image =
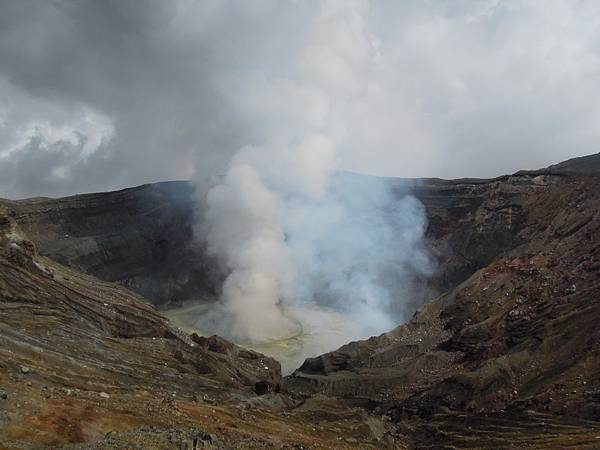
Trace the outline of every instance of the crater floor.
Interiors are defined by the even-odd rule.
[[[299,332],[284,339],[263,343],[244,342],[232,340],[238,345],[261,353],[280,361],[283,375],[290,374],[302,364],[306,358],[313,357],[335,349],[353,339],[358,339],[362,337],[356,335],[359,325],[353,322],[341,313],[331,310],[314,307],[285,307],[284,315],[300,325]],[[215,304],[191,300],[180,304],[178,307],[163,310],[162,312],[175,326],[188,333],[195,333],[201,336],[209,336],[217,333],[221,330],[198,327],[201,318],[210,311]]]

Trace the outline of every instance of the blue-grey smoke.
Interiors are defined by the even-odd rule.
[[[393,180],[350,174],[338,174],[332,178],[327,195],[319,203],[302,199],[292,200],[286,222],[287,239],[296,273],[292,288],[294,302],[312,306],[327,307],[343,313],[357,326],[355,338],[367,337],[390,329],[413,313],[415,281],[431,275],[433,268],[424,239],[426,220],[423,205],[410,194],[409,185],[399,190]]]

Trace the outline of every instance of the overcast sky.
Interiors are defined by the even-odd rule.
[[[125,187],[158,180],[201,178],[224,172],[229,157],[240,147],[254,144],[269,132],[268,120],[279,111],[273,88],[272,71],[280,74],[308,40],[318,1],[134,0],[0,0],[0,197],[49,196]],[[389,1],[377,1],[358,10],[370,41],[368,52],[343,33],[331,35],[343,52],[332,56],[327,75],[332,82],[323,89],[352,88],[355,80],[338,77],[344,65],[360,66],[361,87],[339,120],[348,131],[339,149],[339,168],[378,175],[420,177],[492,176],[527,168],[539,168],[571,157],[600,152],[600,3],[594,0]],[[319,103],[299,92],[299,110],[285,118],[291,129],[319,112]],[[284,85],[287,97],[295,84]]]

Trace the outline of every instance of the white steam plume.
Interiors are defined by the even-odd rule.
[[[209,252],[218,257],[229,273],[224,283],[220,305],[201,320],[203,325],[236,340],[259,342],[283,338],[294,334],[301,325],[286,315],[286,307],[313,305],[335,309],[358,324],[347,338],[358,338],[390,328],[402,313],[402,289],[415,273],[423,274],[429,270],[429,262],[422,247],[425,217],[416,199],[393,196],[386,185],[351,176],[331,177],[337,170],[337,154],[352,137],[351,124],[345,122],[346,111],[369,90],[369,75],[377,61],[377,43],[365,28],[370,3],[361,0],[352,2],[323,1],[303,35],[294,40],[281,60],[262,68],[260,58],[244,72],[224,81],[223,89],[252,128],[247,134],[247,144],[232,157],[226,176],[206,195],[205,232]],[[316,351],[329,350],[326,343]]]

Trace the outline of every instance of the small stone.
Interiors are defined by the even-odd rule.
[[[9,397],[8,396],[6,392],[2,391],[0,391],[0,399],[5,400]]]
[[[510,311],[509,310],[508,316],[509,320],[516,320],[520,315],[520,311],[515,309]]]
[[[271,388],[270,384],[266,381],[260,381],[254,384],[254,391],[257,395],[261,396],[267,394],[271,389]]]
[[[202,437],[201,436],[202,440],[212,444],[217,444],[219,443],[219,439],[218,438],[215,434],[209,433],[204,433]]]
[[[20,369],[23,374],[26,374],[30,372],[30,369],[29,368],[25,366],[21,366]]]
[[[100,392],[99,396],[105,399],[106,399],[110,398],[109,394],[108,394],[105,392]]]

